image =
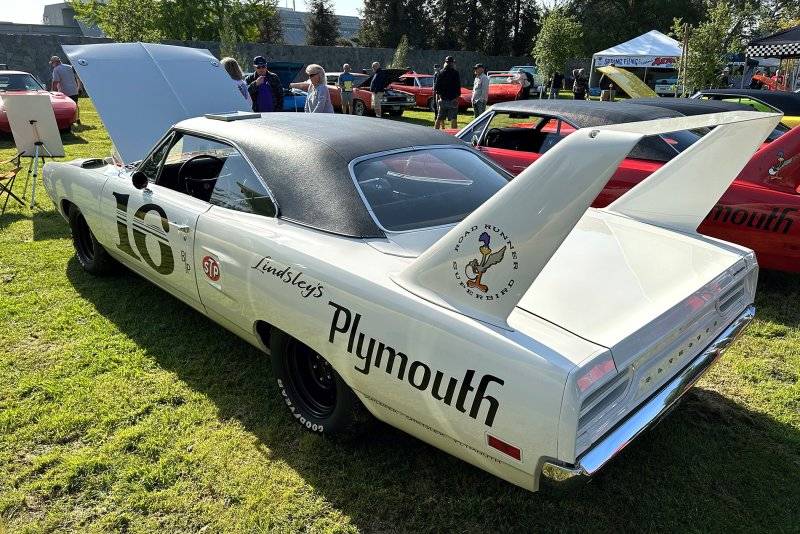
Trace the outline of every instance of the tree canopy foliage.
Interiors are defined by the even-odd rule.
[[[306,24],[306,42],[309,45],[322,46],[335,46],[340,36],[339,27],[339,20],[334,11],[332,0],[311,0],[308,5],[309,9],[309,17]]]
[[[563,69],[566,62],[571,58],[580,57],[583,50],[583,30],[582,26],[573,15],[569,14],[566,9],[553,9],[543,19],[541,29],[536,39],[532,52],[541,73],[547,76]]]
[[[106,0],[68,0],[79,19],[98,26],[112,39],[120,41],[157,41],[170,39],[181,40],[219,40],[227,24],[235,32],[240,41],[281,42],[280,25],[277,12],[277,0]]]

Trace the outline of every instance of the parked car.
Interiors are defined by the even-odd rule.
[[[77,119],[76,114],[77,108],[76,104],[72,99],[60,92],[48,92],[44,86],[31,74],[22,71],[0,70],[0,132],[11,133],[10,125],[2,103],[2,96],[8,93],[21,94],[47,94],[50,98],[58,128],[63,132],[68,132]]]
[[[369,90],[370,83],[373,75],[353,73],[356,78],[353,85],[353,111],[355,115],[375,115],[372,103],[372,94]],[[404,110],[414,106],[416,102],[415,95],[388,87],[384,93],[381,108],[383,113],[387,113],[391,116],[397,117],[402,116]],[[334,110],[341,111],[341,93],[337,83],[340,72],[328,72],[326,78]],[[390,85],[407,71],[403,69],[385,69],[389,77]]]
[[[690,98],[699,99],[720,100],[745,104],[758,111],[774,111],[783,113],[782,123],[790,127],[800,126],[800,95],[779,91],[728,88],[726,89],[705,89],[697,92]]]
[[[405,73],[399,77],[397,81],[389,85],[390,88],[415,95],[416,107],[426,108],[434,111],[433,86],[434,78],[431,74]],[[459,99],[459,111],[465,111],[471,107],[472,91],[462,87]]]
[[[515,73],[503,73],[499,74],[489,74],[489,80],[490,82],[489,86],[487,104],[491,105],[500,102],[512,101],[521,98],[523,90],[522,85],[517,81]]]
[[[539,73],[538,68],[534,65],[517,65],[510,68],[508,72],[514,73],[519,72],[526,72],[530,74],[533,79],[533,82],[531,91],[531,95],[541,95],[546,89],[547,81],[547,77]]]
[[[679,93],[680,91],[677,86],[678,81],[676,76],[668,78],[656,79],[654,87],[655,93],[660,96],[674,96],[677,90]]]
[[[149,45],[150,58],[126,57],[125,44],[63,46],[94,96],[125,166],[98,159],[46,164],[43,174],[46,190],[71,229],[77,260],[87,273],[103,274],[118,261],[270,355],[276,389],[290,416],[311,433],[332,434],[354,425],[361,410],[512,483],[536,491],[542,478],[560,481],[592,475],[665,415],[751,320],[758,269],[752,251],[696,234],[696,224],[778,119],[765,113],[743,126],[741,117],[715,116],[579,130],[515,179],[458,139],[429,128],[395,122],[381,125],[360,116],[213,113],[222,105],[214,93],[194,94],[187,108],[172,109],[186,87],[179,83],[189,71],[204,88],[224,73],[181,58],[200,54]],[[643,137],[714,124],[726,135],[701,139],[702,153],[664,167],[658,182],[649,182],[604,211],[588,208],[619,162]],[[177,113],[204,112],[171,125],[165,115],[153,114],[145,129],[135,124],[144,103]],[[95,60],[109,46],[128,68]],[[145,69],[132,61],[160,63],[164,54],[174,69]],[[142,137],[163,124],[162,139]],[[158,318],[168,322],[181,329],[180,318]],[[151,89],[146,93],[131,87],[133,81]],[[683,193],[695,200],[687,209]],[[647,215],[657,202],[658,215]]]
[[[761,267],[800,273],[800,172],[800,130],[779,126],[769,134],[774,140],[761,148],[741,171],[731,186],[708,213],[699,230],[703,234],[735,242],[755,250]],[[635,103],[619,103],[612,105],[600,102],[568,101],[523,101],[498,104],[462,129],[457,135],[497,162],[512,174],[518,174],[578,128],[693,115],[702,111],[703,102],[685,99],[653,99],[648,106]],[[596,207],[607,206],[698,141],[705,132],[684,131],[660,136],[650,137],[639,143],[619,167],[612,178],[592,204]],[[723,101],[706,105],[705,113],[718,112],[726,105]],[[662,107],[652,107],[655,102]]]

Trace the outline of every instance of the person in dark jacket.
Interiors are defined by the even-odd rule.
[[[380,63],[376,62],[372,62],[372,68],[374,75],[370,83],[370,91],[372,94],[372,104],[376,117],[381,118],[382,116],[381,101],[383,98],[385,89],[388,84],[388,76],[385,70],[381,68]]]
[[[247,76],[244,80],[248,87],[248,91],[251,97],[253,110],[255,112],[264,112],[283,111],[283,86],[278,76],[267,69],[267,60],[262,56],[256,56],[253,61],[255,72]]]
[[[434,86],[434,92],[435,96],[438,100],[438,111],[434,128],[437,129],[443,128],[445,119],[450,121],[450,128],[457,129],[457,117],[461,87],[460,76],[454,65],[454,58],[451,56],[446,56],[444,65],[436,79]]]

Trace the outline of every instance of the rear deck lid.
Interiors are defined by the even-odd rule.
[[[223,113],[237,111],[250,111],[249,106],[219,62],[208,50],[166,45],[142,43],[106,43],[89,45],[62,45],[63,49],[81,78],[118,152],[125,163],[141,160],[172,125],[185,119],[210,113]]]
[[[740,261],[747,251],[743,248],[699,235],[690,236],[645,224],[612,213],[590,209],[579,222],[520,301],[517,306],[597,344],[612,348],[697,292]]]

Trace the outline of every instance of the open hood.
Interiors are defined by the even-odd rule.
[[[93,102],[122,160],[127,163],[143,159],[159,138],[174,124],[185,119],[210,113],[249,111],[249,107],[220,63],[208,50],[167,45],[140,43],[110,43],[87,45],[63,45],[62,48],[76,70]]]
[[[632,98],[646,98],[659,96],[654,91],[635,75],[629,71],[618,67],[610,66],[597,68],[597,70],[607,76],[621,89]]]
[[[279,78],[284,89],[288,89],[290,82],[291,84],[302,70],[305,64],[297,62],[268,62],[268,70],[276,74]]]
[[[387,85],[398,81],[401,76],[408,73],[408,69],[394,69],[388,68],[383,70],[387,73],[388,78],[387,81]],[[369,87],[370,84],[374,76],[374,73],[365,79],[358,87]]]

